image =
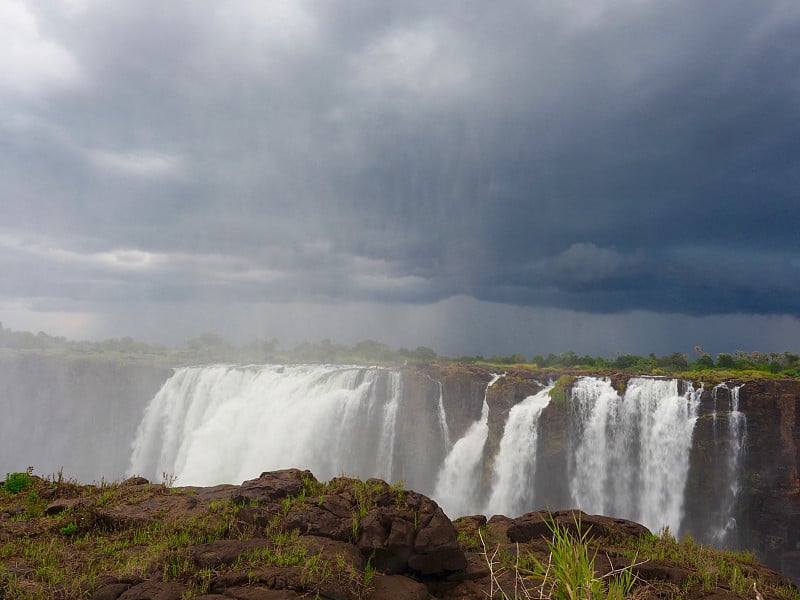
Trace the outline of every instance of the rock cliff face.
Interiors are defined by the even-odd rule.
[[[755,550],[759,559],[800,582],[800,380],[759,379],[746,381],[731,381],[721,386],[703,388],[694,430],[685,500],[682,532],[703,542],[731,548]],[[574,432],[570,430],[570,404],[550,403],[540,416],[536,477],[537,503],[543,508],[569,506],[572,502],[567,474],[569,468],[567,450]],[[563,373],[511,370],[488,391],[490,431],[485,450],[489,466],[511,407]],[[454,430],[461,431],[479,416],[486,384],[491,376],[489,370],[473,367],[468,369],[456,368],[435,373],[442,380],[448,420]],[[616,389],[624,390],[629,376],[621,373],[607,374]],[[733,394],[738,387],[738,415],[732,409]],[[733,439],[736,426],[741,427],[740,438]],[[731,475],[736,489],[731,489]],[[726,471],[736,469],[735,475]]]
[[[741,390],[741,410],[747,417],[747,441],[741,479],[741,503],[737,508],[736,516],[743,546],[755,548],[759,556],[769,564],[781,570],[796,581],[800,581],[800,479],[798,471],[800,467],[800,381],[781,381],[763,380],[746,382]]]

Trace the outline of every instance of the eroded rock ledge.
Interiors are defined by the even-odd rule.
[[[767,598],[800,598],[800,591],[782,576],[755,562],[727,559],[724,576],[717,573],[714,578],[687,559],[690,552],[724,562],[721,554],[689,545],[680,558],[680,543],[664,541],[662,556],[648,556],[644,549],[659,543],[644,526],[625,520],[585,514],[579,511],[533,512],[516,518],[472,516],[451,521],[431,498],[376,479],[364,481],[342,477],[321,484],[310,472],[292,469],[266,473],[239,486],[169,488],[137,477],[117,485],[95,487],[34,479],[34,487],[20,495],[3,492],[0,505],[0,597],[67,598],[89,597],[96,600],[263,599],[289,599],[301,596],[348,600],[482,599],[515,589],[514,569],[523,573],[522,584],[535,588],[536,580],[527,576],[532,557],[547,563],[554,524],[586,543],[598,578],[626,568],[637,578],[633,592],[636,598],[753,598],[752,581]],[[47,569],[33,547],[48,549]]]

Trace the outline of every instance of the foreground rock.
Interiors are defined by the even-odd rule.
[[[268,473],[239,485],[171,489],[139,478],[101,488],[31,478],[30,486],[16,492],[0,490],[0,598],[92,598],[96,600],[178,600],[184,598],[268,600],[316,597],[338,600],[371,600],[481,599],[528,590],[532,597],[548,597],[557,583],[548,576],[533,576],[539,565],[548,565],[554,530],[587,552],[599,587],[606,587],[624,573],[634,582],[629,592],[639,598],[754,598],[753,582],[765,598],[799,598],[800,591],[780,575],[747,559],[728,557],[702,547],[654,537],[644,526],[628,521],[570,511],[528,513],[517,518],[472,516],[451,522],[432,499],[373,478],[365,482],[341,477],[322,484],[309,472],[293,469]]]

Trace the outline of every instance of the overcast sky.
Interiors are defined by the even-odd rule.
[[[284,346],[327,338],[346,343],[372,337],[396,347],[426,345],[446,354],[578,351],[599,354],[686,351],[698,343],[710,351],[800,351],[800,5],[789,1],[608,0],[469,1],[257,0],[208,1],[2,0],[0,14],[0,319],[4,326],[92,340],[129,335],[144,341],[178,343],[207,330],[241,343],[256,336],[277,337]]]

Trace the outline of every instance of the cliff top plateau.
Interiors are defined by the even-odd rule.
[[[666,531],[657,536],[635,522],[569,511],[529,513],[516,518],[472,516],[450,521],[434,500],[377,479],[362,481],[341,476],[322,484],[309,472],[295,469],[265,473],[240,485],[174,488],[168,480],[156,485],[136,476],[121,483],[81,485],[58,476],[45,480],[30,473],[10,473],[0,491],[0,599],[90,598],[96,600],[264,599],[325,598],[336,600],[398,600],[514,598],[771,598],[800,599],[800,590],[784,577],[756,562],[750,554],[713,551],[690,540],[677,541]]]

